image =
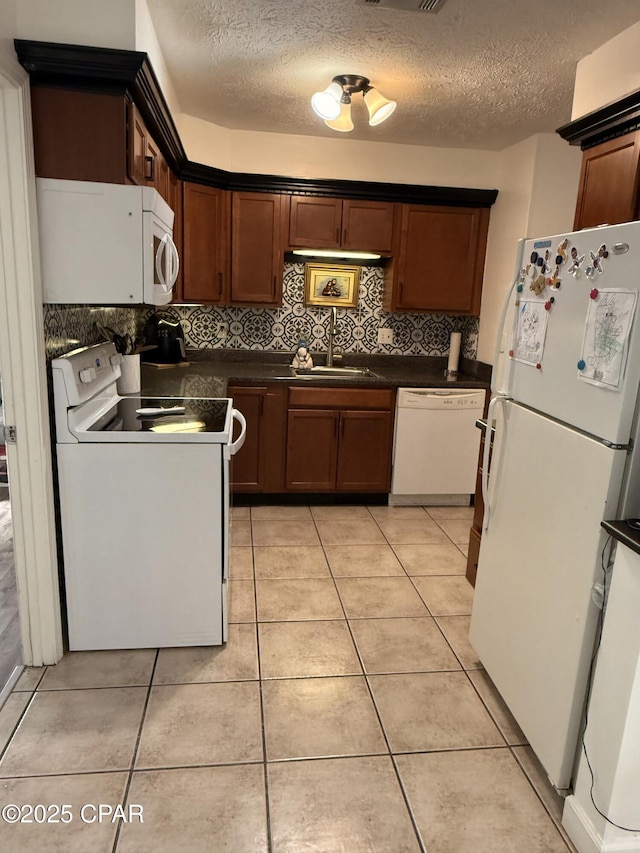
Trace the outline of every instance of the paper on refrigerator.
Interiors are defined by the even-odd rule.
[[[542,362],[549,312],[545,309],[545,302],[538,300],[526,300],[520,299],[516,317],[515,344],[513,354],[514,360],[534,366]]]
[[[585,323],[585,331],[578,377],[584,381],[617,391],[621,386],[627,358],[628,342],[637,300],[637,292],[620,289],[599,289],[595,298],[590,298]]]

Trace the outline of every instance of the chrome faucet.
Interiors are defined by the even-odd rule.
[[[334,342],[336,319],[337,311],[335,306],[331,308],[328,336],[328,346],[327,350],[326,367],[333,367],[334,347]]]

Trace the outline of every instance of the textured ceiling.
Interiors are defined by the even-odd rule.
[[[309,100],[313,92],[326,87],[334,75],[348,73],[364,74],[387,97],[398,101],[398,109],[386,123],[370,128],[361,96],[354,96],[352,115],[356,129],[347,137],[431,146],[500,149],[537,132],[551,131],[570,119],[576,62],[640,19],[640,3],[631,0],[448,0],[438,14],[365,7],[345,0],[148,0],[149,10],[182,107],[185,113],[231,128],[338,138],[312,111]]]

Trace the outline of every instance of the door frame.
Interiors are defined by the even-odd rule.
[[[24,664],[36,666],[57,663],[63,653],[54,503],[53,475],[37,221],[29,85],[28,76],[19,66],[0,60],[0,241],[0,363],[2,367],[5,422],[16,427],[17,442],[7,445],[21,637]]]

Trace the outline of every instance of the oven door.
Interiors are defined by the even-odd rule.
[[[145,304],[162,305],[168,304],[173,297],[173,292],[178,275],[180,262],[178,251],[173,239],[171,230],[151,211],[144,211],[143,216],[144,264],[144,300]]]

